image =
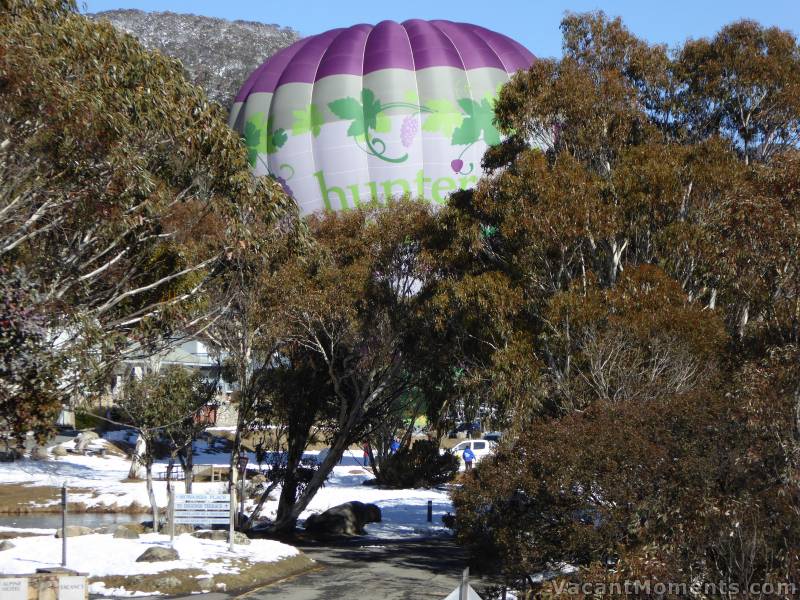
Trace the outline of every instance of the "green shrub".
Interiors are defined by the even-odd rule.
[[[456,456],[450,453],[440,454],[438,443],[430,441],[418,441],[409,448],[405,448],[387,458],[381,467],[379,480],[379,484],[400,488],[407,488],[430,487],[444,483],[453,479],[459,468],[459,462]]]
[[[88,429],[95,429],[100,427],[104,424],[102,420],[97,417],[93,412],[85,411],[76,411],[75,418],[75,429],[79,430]]]

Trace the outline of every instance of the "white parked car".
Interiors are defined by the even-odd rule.
[[[475,456],[475,464],[479,462],[485,457],[493,453],[496,445],[494,442],[486,440],[466,440],[458,444],[451,449],[450,452],[456,455],[460,462],[460,469],[465,469],[465,466],[463,458],[463,451],[469,446]]]

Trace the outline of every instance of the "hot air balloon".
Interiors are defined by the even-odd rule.
[[[386,20],[374,26],[363,24],[329,31],[303,39],[273,55],[250,76],[241,89],[232,108],[229,124],[243,136],[255,175],[274,175],[298,203],[302,214],[384,203],[390,198],[405,195],[443,205],[451,192],[473,186],[480,175],[480,160],[487,147],[502,141],[493,123],[493,105],[501,86],[518,70],[528,68],[535,58],[525,47],[507,37],[475,25],[439,20],[411,20],[400,23]]]

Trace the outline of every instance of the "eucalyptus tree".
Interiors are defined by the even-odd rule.
[[[251,177],[243,145],[226,125],[224,111],[184,78],[181,65],[157,52],[146,51],[133,37],[115,30],[110,24],[93,22],[78,13],[74,2],[54,0],[4,0],[0,6],[0,112],[4,117],[0,126],[0,269],[26,282],[24,303],[37,318],[46,342],[41,349],[66,360],[56,393],[39,395],[40,401],[52,403],[97,384],[132,341],[148,346],[174,330],[192,334],[220,308],[203,297],[232,249],[248,238],[250,222],[242,217],[256,214],[265,222],[274,222],[287,212],[290,202],[274,183]]]
[[[362,443],[405,405],[401,400],[418,387],[450,376],[448,350],[432,325],[433,314],[428,305],[431,287],[438,278],[424,240],[434,229],[435,216],[426,204],[404,200],[380,207],[313,216],[308,219],[309,234],[315,245],[302,261],[288,261],[280,274],[283,296],[279,311],[284,343],[278,351],[284,359],[274,401],[287,416],[301,412],[292,453],[295,461],[314,423],[330,447],[311,478],[298,494],[289,486],[281,496],[274,531],[284,533],[294,529],[296,521],[351,444]],[[287,392],[305,387],[306,393]]]

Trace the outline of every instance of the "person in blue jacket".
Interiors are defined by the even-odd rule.
[[[471,450],[469,446],[463,451],[462,457],[464,461],[466,470],[468,471],[472,469],[473,463],[475,460],[475,456],[472,450]]]
[[[400,449],[400,445],[399,441],[395,438],[393,438],[391,443],[390,446],[390,454],[394,454]]]

